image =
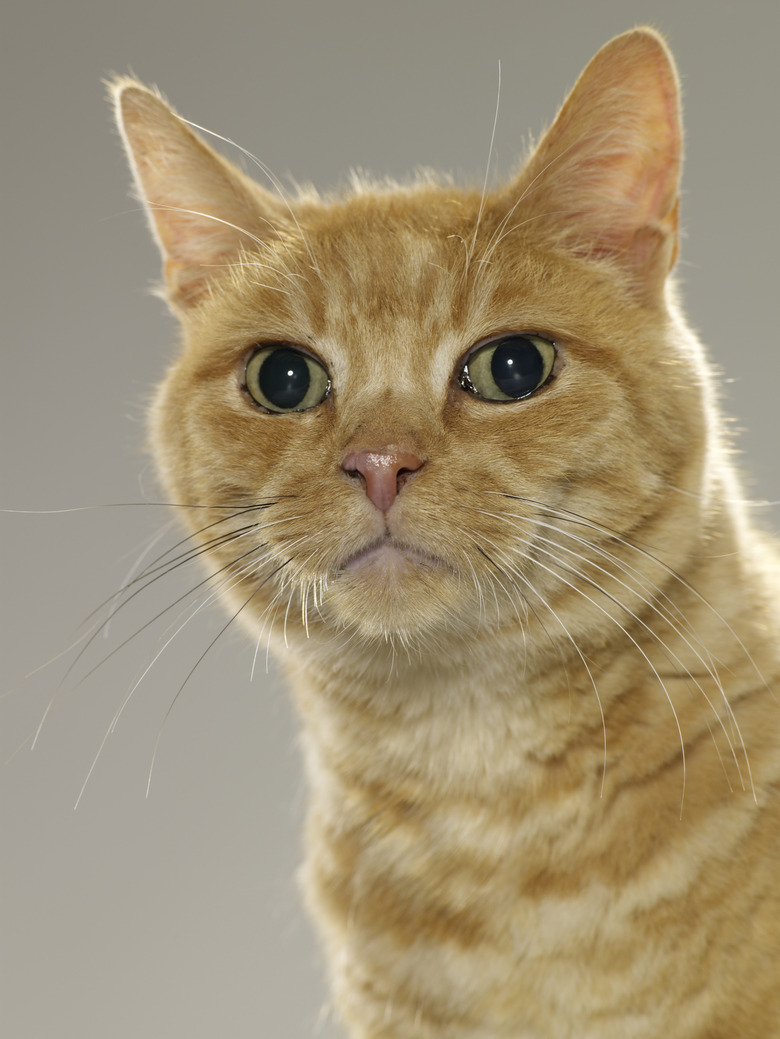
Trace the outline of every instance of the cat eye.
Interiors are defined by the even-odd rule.
[[[461,370],[459,380],[463,389],[485,400],[499,402],[517,401],[528,397],[545,384],[551,375],[557,351],[552,342],[535,335],[506,335],[486,343],[471,354]]]
[[[276,413],[287,413],[312,409],[321,403],[330,392],[331,384],[327,371],[319,362],[299,349],[284,344],[262,347],[250,357],[245,370],[245,385],[248,392],[257,403],[269,411]]]

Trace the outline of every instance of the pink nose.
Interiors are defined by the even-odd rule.
[[[387,449],[369,450],[349,453],[342,461],[342,470],[351,475],[360,474],[364,481],[366,495],[379,510],[386,511],[391,507],[405,479],[406,475],[419,469],[424,461],[412,453]]]

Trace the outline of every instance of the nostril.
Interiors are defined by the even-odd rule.
[[[412,468],[405,467],[398,470],[396,480],[397,490],[400,491],[401,487],[407,482],[408,478],[414,474],[422,465]]]
[[[345,466],[341,466],[347,476],[356,481],[365,485],[365,478],[359,469],[355,468],[348,468]]]
[[[351,453],[344,458],[341,467],[344,473],[352,479],[365,484],[365,478],[362,470],[365,466],[365,462],[360,457],[357,453]]]

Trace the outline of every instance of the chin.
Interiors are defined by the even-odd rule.
[[[342,629],[349,629],[366,639],[396,640],[407,645],[455,630],[461,632],[472,629],[475,610],[464,611],[465,603],[474,593],[454,570],[443,561],[416,550],[381,543],[363,550],[347,560],[329,583],[325,603],[327,620]]]

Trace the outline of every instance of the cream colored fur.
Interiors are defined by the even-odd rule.
[[[281,660],[301,715],[310,785],[305,891],[324,943],[337,1009],[354,1039],[759,1039],[780,1036],[780,726],[779,577],[776,551],[746,521],[702,350],[682,317],[669,273],[676,257],[680,132],[676,73],[665,44],[642,28],[614,39],[594,58],[527,164],[512,182],[486,195],[430,180],[404,186],[359,184],[345,197],[283,196],[254,183],[213,152],[154,92],[127,78],[114,86],[119,124],[165,263],[168,298],[182,321],[184,347],[157,394],[151,417],[151,444],[168,494],[185,505],[192,537],[204,546],[223,597],[252,637]],[[528,399],[499,404],[468,393],[458,375],[475,346],[501,333],[535,334],[557,346],[553,377]],[[332,390],[318,406],[282,415],[262,410],[245,391],[245,365],[258,344],[291,343],[327,368]],[[401,474],[392,507],[378,509],[345,458],[370,451],[419,459],[420,467]]]

